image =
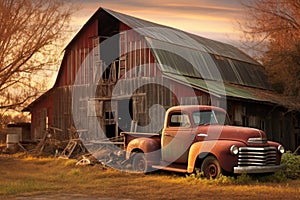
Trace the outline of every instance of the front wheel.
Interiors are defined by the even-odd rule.
[[[148,169],[147,161],[144,153],[142,153],[138,152],[140,153],[135,153],[135,155],[133,155],[132,166],[133,170],[136,172],[142,173],[146,173]]]
[[[218,161],[215,157],[211,156],[209,156],[205,158],[201,166],[201,170],[206,178],[210,179],[214,179],[218,178],[221,174],[221,169],[220,165]]]

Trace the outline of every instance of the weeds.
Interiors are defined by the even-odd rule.
[[[285,176],[290,179],[299,179],[300,177],[300,155],[296,155],[288,151],[282,155],[282,163],[286,165],[286,170],[284,172]]]
[[[220,175],[220,177],[216,179],[208,179],[203,176],[203,173],[198,170],[196,170],[196,172],[192,174],[188,175],[186,175],[186,180],[192,182],[200,182],[206,184],[225,184],[242,185],[256,183],[264,183],[268,182],[273,183],[282,183],[287,181],[287,177],[285,175],[284,171],[279,171],[273,174],[254,175],[242,174],[235,177],[229,176]]]
[[[252,182],[253,182],[253,180],[251,176],[246,174],[242,174],[238,176],[237,176],[235,180],[234,178],[234,182],[237,184],[242,184],[240,185],[249,184]]]
[[[225,176],[221,175],[219,178],[215,179],[208,179],[204,177],[203,172],[202,172],[198,169],[196,169],[195,173],[194,173],[187,175],[186,176],[186,180],[190,182],[201,182],[203,184],[234,184],[235,182],[235,181],[234,177]]]
[[[224,184],[229,185],[227,184],[238,185],[244,185],[256,183],[264,183],[268,182],[277,183],[282,183],[287,181],[287,179],[284,174],[285,173],[281,171],[271,175],[254,175],[242,174],[235,177],[229,176],[220,175],[220,177],[216,179],[209,179],[205,178],[201,172],[199,174],[198,172],[188,175],[186,175],[186,180],[191,182],[193,181],[200,182],[206,184]]]

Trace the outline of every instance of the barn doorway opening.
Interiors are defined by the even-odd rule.
[[[106,134],[107,138],[111,138],[116,137],[116,125],[114,124],[109,124],[111,125],[107,125],[105,126],[106,130]]]
[[[133,106],[132,99],[126,99],[122,100],[119,100],[118,103],[118,134],[120,134],[122,132],[129,132],[131,128],[131,124],[133,115]]]

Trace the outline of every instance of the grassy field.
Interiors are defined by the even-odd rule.
[[[192,176],[188,178],[186,176],[177,174],[157,172],[148,175],[122,172],[110,169],[104,169],[100,165],[92,166],[75,166],[76,160],[67,160],[48,158],[37,158],[20,156],[2,155],[0,157],[0,199],[20,199],[35,198],[77,199],[93,199],[97,198],[110,199],[207,199],[220,199],[224,200],[241,199],[300,199],[300,180],[288,180],[280,183],[268,182],[263,183],[254,181],[239,183],[231,178],[225,178],[215,181],[209,180],[197,179]]]

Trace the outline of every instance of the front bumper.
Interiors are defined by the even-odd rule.
[[[268,173],[276,172],[277,171],[286,169],[286,165],[276,165],[272,166],[252,166],[238,167],[234,167],[234,173],[237,174],[244,174],[242,173],[251,174]]]

